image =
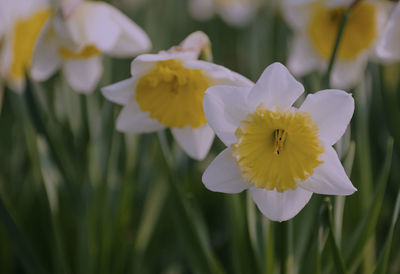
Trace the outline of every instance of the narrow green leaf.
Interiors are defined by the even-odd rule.
[[[369,209],[361,221],[356,230],[348,247],[344,248],[345,254],[345,261],[347,266],[349,266],[349,270],[351,273],[355,271],[361,261],[362,255],[366,244],[373,233],[375,229],[381,209],[388,178],[390,169],[391,168],[393,147],[393,138],[389,138],[387,144],[386,155],[384,163],[379,177],[377,182],[377,186],[373,200],[371,202]]]
[[[380,257],[376,268],[374,272],[376,274],[383,274],[387,273],[387,269],[391,251],[394,231],[399,216],[400,208],[400,190],[399,190],[396,201],[394,209],[391,223],[389,232],[387,237],[385,243],[382,253]]]

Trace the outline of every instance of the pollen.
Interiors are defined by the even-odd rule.
[[[261,104],[254,113],[249,114],[236,131],[237,142],[232,145],[232,153],[238,164],[244,180],[251,183],[256,187],[271,190],[275,189],[279,192],[297,188],[297,181],[303,181],[313,174],[315,168],[324,162],[320,161],[320,156],[324,151],[323,146],[319,138],[318,127],[313,121],[311,116],[307,112],[289,110],[283,111],[278,109],[274,110],[266,110]]]
[[[372,45],[377,35],[376,9],[372,4],[365,2],[360,2],[350,11],[349,15],[338,50],[338,59],[345,61],[349,61],[353,60],[361,53]],[[344,7],[333,8],[329,9],[320,5],[313,5],[314,11],[308,26],[308,34],[312,44],[320,56],[325,59],[329,59],[332,53],[340,25],[346,8]]]
[[[86,45],[86,46],[82,48],[79,52],[76,52],[70,49],[65,47],[61,47],[59,50],[60,55],[65,59],[85,59],[93,57],[99,55],[101,53],[99,49],[93,45]]]
[[[150,113],[150,117],[169,127],[182,128],[188,126],[192,128],[198,128],[206,124],[206,119],[203,110],[202,103],[205,92],[210,85],[209,79],[205,76],[201,70],[185,68],[179,60],[168,60],[157,62],[155,68],[139,79],[136,90],[136,99],[142,111]]]
[[[30,66],[36,41],[44,24],[51,14],[50,10],[46,9],[35,13],[30,17],[19,20],[15,25],[13,31],[13,35],[12,46],[13,54],[10,73],[12,78],[20,78],[24,77],[26,71]]]

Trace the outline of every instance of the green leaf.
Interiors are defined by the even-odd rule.
[[[363,218],[359,224],[350,243],[348,247],[344,249],[345,253],[345,259],[346,264],[349,268],[350,272],[354,272],[358,266],[361,261],[362,256],[364,248],[370,237],[372,236],[376,226],[381,209],[392,161],[393,143],[393,139],[389,137],[387,144],[386,155],[384,163],[378,180],[377,187],[375,194],[368,210]]]

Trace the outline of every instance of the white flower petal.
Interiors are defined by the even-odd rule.
[[[142,112],[136,102],[137,101],[131,101],[128,105],[124,106],[122,110],[117,119],[116,125],[117,131],[136,133],[147,133],[156,131],[161,130],[165,128],[165,126],[154,119],[150,118],[149,113],[147,112]]]
[[[75,91],[85,93],[90,93],[95,89],[102,74],[103,67],[102,66],[102,61],[100,56],[90,57],[92,58],[78,59],[70,59],[65,61],[63,69],[65,75],[68,82]]]
[[[206,91],[203,102],[203,109],[209,124],[219,138],[223,141],[226,146],[228,146],[237,141],[235,134],[236,129],[240,126],[240,122],[245,119],[249,111],[245,100],[251,88],[246,88],[230,86],[213,86]]]
[[[107,54],[119,57],[128,57],[136,55],[145,52],[149,51],[151,48],[151,42],[149,38],[145,32],[135,23],[129,18],[115,8],[109,5],[110,19],[115,22],[116,22],[119,27],[121,31],[119,36],[112,48],[106,51]]]
[[[50,25],[51,21],[49,20],[46,25],[41,34],[38,40],[31,63],[30,74],[34,80],[39,81],[44,81],[48,79],[59,68],[61,64],[61,58],[59,54],[59,47],[57,37],[54,32],[54,31]]]
[[[243,87],[250,87],[254,86],[254,83],[245,77],[222,66],[212,63],[204,61],[198,60],[186,60],[182,63],[184,67],[192,69],[198,69],[202,70],[205,75],[210,79],[213,85],[227,85]]]
[[[389,20],[381,38],[377,46],[377,55],[384,60],[389,62],[398,61],[400,60],[400,3],[398,3]]]
[[[251,186],[250,184],[243,181],[241,176],[241,172],[234,158],[233,159],[231,148],[227,148],[219,154],[212,162],[208,167],[202,176],[202,180],[207,189],[217,192],[230,193],[238,193],[243,191]]]
[[[300,212],[308,202],[312,196],[312,192],[299,188],[295,190],[288,190],[283,192],[279,192],[275,189],[271,191],[263,189],[252,187],[250,190],[254,201],[257,205],[260,211],[268,218],[274,221],[285,221],[292,218]]]
[[[316,55],[315,50],[312,49],[308,39],[305,35],[301,34],[296,34],[292,42],[288,60],[288,67],[290,71],[296,76],[301,77],[309,73],[314,69],[318,69],[320,62],[320,58]]]
[[[254,18],[256,10],[256,7],[254,3],[243,3],[233,2],[235,3],[223,4],[218,5],[218,11],[222,18],[228,23],[234,26],[243,26],[248,23]]]
[[[299,186],[302,188],[315,193],[330,195],[349,195],[353,193],[357,190],[352,184],[349,178],[348,178],[335,150],[330,146],[325,146],[325,152],[321,156],[322,164],[314,169],[314,174],[302,182],[298,182]]]
[[[309,113],[318,127],[320,136],[328,145],[332,145],[336,143],[344,133],[352,117],[354,110],[354,100],[351,94],[338,90],[331,89],[317,92],[317,93],[308,95],[299,110]]]
[[[69,17],[79,5],[83,0],[61,0],[61,9],[62,13],[65,18]]]
[[[354,60],[349,62],[341,61],[336,61],[330,78],[330,83],[333,88],[343,89],[347,89],[353,87],[359,83],[363,77],[365,69],[367,64],[368,58],[368,54],[362,54]]]
[[[209,20],[214,14],[215,7],[214,0],[192,0],[188,2],[189,6],[189,11],[194,18],[201,21]]]
[[[290,108],[292,105],[304,91],[303,85],[294,78],[287,69],[286,67],[279,63],[274,63],[266,68],[250,92],[247,101],[251,107],[256,108],[261,103],[263,103],[267,109],[278,107],[283,110]]]
[[[301,30],[305,29],[312,15],[313,10],[310,4],[311,4],[317,0],[282,0],[282,3],[281,3],[283,15],[285,19],[291,27],[297,30]]]
[[[117,23],[113,19],[111,15],[110,8],[111,6],[103,2],[88,2],[84,1],[77,7],[72,15],[67,19],[66,24],[76,44],[81,45],[93,45],[103,52],[109,51],[112,49],[121,33],[121,29]]]
[[[130,98],[134,98],[132,97],[135,96],[135,91],[137,82],[137,78],[135,77],[131,77],[131,78],[124,80],[108,86],[102,88],[101,90],[103,95],[109,100],[115,103],[123,105],[127,105],[130,101]]]
[[[203,160],[207,154],[211,146],[214,139],[214,132],[207,124],[197,129],[193,129],[189,126],[181,129],[179,128],[172,128],[171,130],[174,137],[177,142],[184,151],[192,158],[198,160]]]

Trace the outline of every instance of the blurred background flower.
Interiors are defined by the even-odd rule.
[[[140,27],[119,11],[107,3],[84,1],[80,3],[70,3],[70,7],[64,6],[63,12],[64,16],[57,16],[45,30],[36,49],[31,70],[32,78],[39,81],[47,80],[60,66],[68,82],[75,91],[86,93],[92,92],[96,87],[103,72],[102,55],[104,54],[116,57],[130,57],[151,50],[151,43],[147,35]]]
[[[300,2],[288,0],[283,3],[283,11],[286,19],[295,32],[289,54],[288,67],[296,76],[302,76],[314,70],[327,71],[330,57],[335,45],[336,38],[341,26],[342,19],[347,16],[346,26],[343,33],[340,45],[337,52],[337,60],[330,79],[332,86],[340,88],[350,88],[358,84],[363,76],[368,60],[374,55],[377,41],[382,33],[391,5],[387,2],[377,0],[361,1],[352,7],[350,7],[353,1],[349,0],[345,1],[327,0],[304,1]]]

